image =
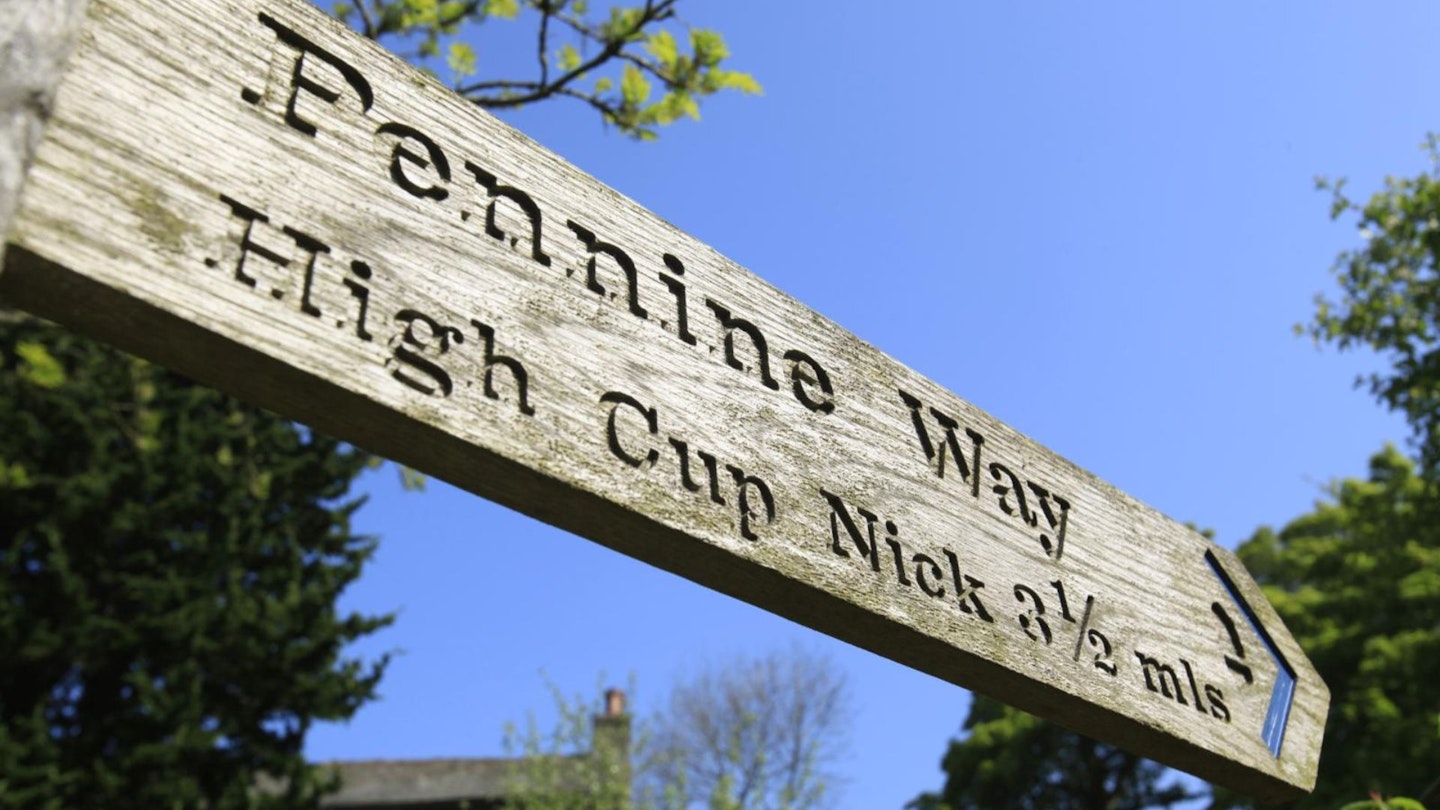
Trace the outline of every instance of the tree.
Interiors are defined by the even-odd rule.
[[[906,806],[915,810],[981,810],[1005,807],[1026,810],[1141,810],[1145,808],[1168,808],[1197,796],[1159,764],[1073,732],[983,696],[976,695],[965,723],[966,738],[952,741],[941,765],[947,777],[941,792],[923,794]]]
[[[448,79],[455,92],[490,110],[514,109],[540,101],[561,98],[576,100],[599,112],[603,122],[638,140],[655,139],[658,128],[686,117],[698,120],[701,100],[723,90],[760,93],[761,87],[751,75],[721,67],[730,54],[720,33],[690,26],[678,39],[675,30],[677,0],[648,0],[636,7],[609,6],[602,17],[591,18],[588,0],[349,0],[335,4],[335,14],[361,34],[381,42],[419,66]],[[480,77],[479,53],[473,44],[489,23],[522,19],[534,22],[536,70],[530,78]],[[661,88],[660,98],[651,100],[655,85]]]
[[[1329,687],[1332,700],[1315,792],[1295,805],[1300,808],[1334,808],[1368,794],[1417,796],[1440,777],[1440,665],[1440,525],[1431,520],[1433,496],[1409,459],[1391,447],[1371,458],[1368,480],[1349,479],[1330,486],[1329,499],[1276,532],[1262,527],[1237,551]]]
[[[1333,267],[1341,293],[1337,301],[1317,295],[1315,317],[1297,330],[1344,350],[1366,346],[1383,357],[1387,367],[1359,379],[1383,405],[1405,416],[1418,460],[1418,472],[1392,449],[1372,459],[1370,481],[1346,481],[1331,488],[1334,501],[1289,525],[1278,537],[1252,537],[1254,558],[1279,565],[1273,586],[1290,594],[1292,605],[1303,597],[1330,604],[1314,591],[1328,582],[1342,587],[1351,607],[1368,612],[1369,623],[1342,614],[1314,617],[1334,624],[1313,630],[1313,641],[1331,661],[1317,667],[1332,689],[1332,708],[1318,794],[1357,797],[1368,784],[1392,789],[1406,780],[1402,764],[1424,761],[1405,758],[1399,738],[1413,737],[1413,751],[1436,751],[1435,701],[1420,700],[1406,680],[1426,671],[1414,657],[1418,648],[1433,649],[1436,634],[1435,601],[1423,591],[1437,586],[1433,553],[1440,510],[1440,315],[1440,138],[1427,138],[1430,170],[1412,178],[1386,178],[1383,188],[1362,205],[1344,194],[1344,181],[1319,183],[1332,193],[1332,219],[1354,214],[1363,245],[1340,253]],[[1292,552],[1350,567],[1354,580],[1343,583],[1330,571],[1307,589],[1284,563]],[[1413,773],[1405,790],[1420,790],[1427,774]],[[1374,581],[1374,575],[1395,577],[1390,592]],[[1429,773],[1433,794],[1440,793],[1440,773]],[[1351,753],[1338,748],[1372,743],[1377,747]]]
[[[305,732],[316,719],[346,719],[372,694],[385,662],[368,665],[341,655],[344,645],[386,623],[388,619],[336,614],[334,599],[357,576],[375,541],[350,533],[348,519],[360,502],[343,500],[350,483],[369,461],[368,455],[109,348],[27,317],[6,313],[0,340],[0,658],[0,807],[249,807],[255,774],[288,780],[288,791],[259,805],[311,806],[319,788],[299,755]]]
[[[1263,527],[1238,548],[1239,555],[1329,687],[1332,699],[1316,789],[1294,807],[1333,810],[1364,796],[1420,796],[1440,775],[1440,700],[1433,685],[1440,682],[1440,524],[1433,520],[1434,494],[1411,461],[1392,447],[1372,457],[1368,480],[1349,479],[1331,486],[1330,499],[1276,531]],[[970,736],[953,744],[943,763],[948,777],[943,792],[920,797],[911,807],[932,810],[1007,806],[1090,808],[1165,806],[1184,797],[1178,786],[1162,784],[1159,768],[996,704],[977,698],[966,725]],[[1253,807],[1251,801],[1216,788],[1213,807]],[[1414,806],[1393,799],[1392,806]]]
[[[843,674],[824,656],[796,647],[755,658],[740,656],[701,671],[672,687],[667,711],[655,720],[653,767],[641,777],[654,786],[676,786],[688,802],[683,806],[735,810],[805,810],[829,806],[835,801],[832,792],[841,779],[833,767],[847,746],[846,729],[851,716],[850,699]]]
[[[1420,459],[1422,475],[1428,480],[1440,480],[1440,160],[1439,141],[1433,135],[1428,144],[1432,165],[1430,171],[1412,178],[1387,178],[1384,187],[1361,206],[1344,194],[1344,181],[1319,184],[1333,193],[1332,218],[1354,214],[1364,245],[1341,253],[1332,267],[1342,293],[1337,301],[1319,295],[1314,320],[1298,328],[1318,342],[1333,343],[1343,350],[1366,346],[1385,357],[1388,367],[1360,379],[1384,406],[1403,414],[1411,428]]]
[[[313,807],[327,787],[299,756],[306,731],[316,720],[346,719],[373,696],[386,660],[367,663],[343,656],[344,645],[385,625],[390,618],[337,614],[334,600],[358,575],[375,542],[351,533],[348,520],[360,503],[345,496],[357,474],[377,458],[110,349],[16,312],[0,313],[0,674],[0,807]],[[459,90],[480,105],[500,110],[554,98],[579,99],[628,136],[651,139],[659,126],[698,114],[699,99],[725,89],[759,92],[752,77],[720,67],[729,54],[718,33],[689,29],[686,49],[675,39],[677,0],[649,0],[592,22],[581,0],[360,0],[334,10],[365,35],[396,47],[422,66],[436,71],[442,60]],[[476,81],[478,63],[470,40],[483,23],[526,16],[537,21],[538,77]],[[262,775],[270,791],[253,790]]]
[[[559,720],[554,731],[542,735],[533,719],[523,734],[513,727],[507,731],[507,748],[525,757],[513,786],[511,805],[532,810],[591,810],[595,807],[619,807],[626,795],[633,810],[809,810],[833,805],[840,777],[834,767],[847,749],[851,699],[843,675],[827,657],[796,647],[755,658],[740,656],[704,669],[672,686],[668,707],[630,729],[624,738],[629,757],[617,759],[597,724],[591,744],[592,712],[583,696],[570,700],[554,688]]]
[[[631,801],[635,752],[646,750],[645,733],[637,740],[624,704],[626,692],[613,688],[604,692],[608,704],[599,710],[583,696],[569,697],[553,683],[547,683],[554,700],[556,722],[550,733],[542,733],[532,713],[523,732],[514,723],[507,725],[504,738],[507,753],[515,757],[504,785],[506,806],[520,810],[623,810],[629,806],[641,810],[653,805]],[[634,694],[633,681],[629,693]]]
[[[1114,746],[1100,742],[991,699],[976,694],[964,724],[965,738],[951,741],[940,766],[947,776],[940,793],[923,793],[906,806],[915,810],[974,810],[997,807],[1073,810],[1135,810],[1170,807],[1203,795],[1191,791],[1164,766]],[[1186,525],[1213,540],[1213,530]]]

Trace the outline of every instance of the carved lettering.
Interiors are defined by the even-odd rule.
[[[1177,659],[1185,675],[1186,682],[1182,683],[1174,667],[1137,650],[1135,655],[1140,664],[1146,689],[1183,706],[1191,706],[1203,716],[1209,716],[1227,723],[1231,721],[1230,712],[1224,701],[1223,692],[1216,686],[1209,684],[1201,684],[1196,677],[1192,664],[1184,658]]]
[[[270,222],[266,215],[223,194],[219,198],[230,207],[233,214],[245,223],[238,241],[239,255],[234,265],[234,279],[262,293],[268,293],[274,300],[283,300],[286,291],[279,285],[261,285],[257,279],[246,267],[251,255],[260,257],[278,269],[289,269],[294,259],[255,240],[256,227]],[[330,248],[315,238],[288,225],[279,229],[291,239],[303,254],[303,267],[301,283],[300,311],[313,317],[321,315],[321,311],[310,302],[318,254],[330,252]],[[218,265],[217,260],[207,259],[206,265],[213,267]]]
[[[465,165],[472,173],[481,187],[485,189],[490,199],[486,207],[485,232],[492,238],[508,243],[513,250],[518,247],[519,237],[508,235],[498,224],[497,211],[501,200],[508,200],[525,216],[529,225],[530,254],[533,260],[545,267],[551,266],[551,259],[543,250],[542,241],[543,219],[540,208],[528,194],[513,186],[501,184],[496,176],[470,161],[466,161]],[[633,264],[630,277],[633,298],[634,287]],[[593,256],[591,261],[593,278]]]
[[[395,315],[395,321],[405,328],[392,342],[395,350],[391,360],[398,365],[392,371],[392,376],[412,389],[429,396],[449,397],[453,390],[453,383],[449,374],[437,364],[425,356],[424,352],[432,352],[438,357],[449,352],[451,339],[458,344],[463,343],[464,337],[460,330],[444,325],[415,309],[404,309]],[[412,372],[418,372],[427,379],[416,377]]]
[[[968,463],[960,448],[956,431],[961,427],[957,421],[935,408],[929,408],[930,415],[941,427],[945,435],[938,445],[931,439],[922,410],[924,406],[920,400],[902,390],[898,390],[899,396],[910,411],[913,425],[919,445],[927,461],[934,464],[937,477],[944,478],[947,465],[947,456],[952,459],[962,480],[971,483],[972,496],[979,496],[979,470],[981,450],[985,440],[981,434],[967,427],[964,432],[971,443],[971,457]]]
[[[290,61],[287,91],[288,95],[284,107],[284,122],[292,128],[310,137],[316,137],[318,129],[314,122],[302,116],[298,106],[303,92],[329,105],[334,105],[344,96],[346,88],[336,88],[315,78],[307,68],[310,56],[336,72],[358,101],[361,114],[367,113],[373,104],[373,92],[368,82],[358,70],[332,53],[322,48],[262,11],[258,20],[277,34],[277,40],[290,48],[286,56]],[[265,95],[246,87],[242,92],[242,100],[253,105],[258,104]],[[281,58],[278,52],[273,58]]]
[[[323,314],[315,302],[317,273],[322,257],[332,255],[331,247],[300,229],[289,226],[278,227],[264,212],[221,193],[219,198],[243,225],[237,235],[230,238],[238,254],[233,260],[203,259],[206,267],[217,268],[226,265],[235,280],[274,301],[285,301],[288,297],[298,301],[298,310],[307,316],[318,318]],[[373,271],[367,262],[355,258],[348,263],[348,276],[338,279],[349,292],[354,305],[355,336],[362,341],[371,342],[375,338],[369,329],[370,287]],[[330,321],[337,328],[345,327],[347,321],[343,316]],[[290,294],[298,284],[300,294],[295,297]]]
[[[753,520],[763,516],[766,525],[773,523],[776,515],[774,497],[765,481],[756,476],[747,474],[740,468],[728,464],[725,466],[735,480],[737,495],[737,507],[739,514],[739,526],[742,537],[749,540],[759,540],[758,536],[751,528]],[[763,513],[756,513],[749,496],[752,490],[759,496],[760,504],[763,508]]]
[[[1085,635],[1091,647],[1097,650],[1092,662],[1095,668],[1113,677],[1117,675],[1118,667],[1113,661],[1113,651],[1110,641],[1100,630],[1090,629]]]
[[[1075,620],[1070,611],[1068,601],[1062,580],[1057,579],[1050,583],[1053,589],[1056,591],[1060,606],[1060,611],[1062,618],[1073,623]],[[1087,624],[1090,610],[1093,604],[1094,596],[1087,597],[1085,615]]]
[[[933,584],[943,578],[944,574],[938,563],[928,555],[921,553],[915,553],[911,559],[915,567],[915,576],[917,584],[926,595],[938,599],[944,599],[947,591],[943,585]]]
[[[619,269],[625,280],[627,291],[627,299],[630,312],[638,318],[647,319],[649,314],[639,302],[637,271],[635,264],[626,252],[614,244],[600,240],[595,233],[572,221],[567,221],[567,225],[581,242],[589,254],[585,267],[587,288],[599,295],[614,299],[616,295],[607,291],[597,278],[598,257],[607,255]]]
[[[1068,501],[1032,481],[1026,481],[1027,486],[1036,497],[1037,502],[1048,529],[1056,531],[1054,538],[1042,530],[1039,534],[1041,545],[1047,554],[1058,561],[1063,555],[1065,534],[1070,506]],[[1052,499],[1059,508],[1058,518],[1051,503]]]
[[[830,506],[830,547],[833,554],[843,558],[852,556],[846,541],[861,558],[868,560],[872,573],[880,573],[880,540],[889,548],[897,584],[907,588],[917,585],[923,593],[932,598],[945,599],[948,591],[942,583],[944,571],[934,558],[922,552],[908,555],[899,538],[899,528],[892,520],[881,520],[874,512],[857,506],[851,509],[842,498],[821,488],[820,493]],[[952,550],[941,548],[948,561],[956,602],[962,613],[973,616],[992,624],[994,620],[981,599],[980,592],[985,586],[984,582],[968,574],[962,574],[959,559]],[[876,525],[883,525],[885,536],[877,538]],[[914,580],[909,576],[912,569],[914,573]]]
[[[367,321],[369,305],[369,287],[359,282],[371,280],[372,274],[371,268],[363,261],[356,260],[351,262],[351,273],[356,279],[347,278],[342,280],[344,285],[350,292],[352,296],[358,303],[358,310],[356,318],[356,336],[362,340],[368,342],[372,340],[372,335],[367,329]],[[344,326],[344,321],[337,321],[336,326]]]
[[[968,574],[962,574],[958,557],[954,552],[948,549],[943,549],[943,553],[947,557],[958,604],[961,611],[967,614],[972,614],[988,623],[994,623],[994,619],[982,603],[979,592],[986,586],[984,582]]]
[[[1037,592],[1023,584],[1016,584],[1014,588],[1014,594],[1017,600],[1023,604],[1028,600],[1031,606],[1025,612],[1018,615],[1018,620],[1022,629],[1032,640],[1041,641],[1047,646],[1052,642],[1053,636],[1049,624],[1043,617],[1045,613],[1045,606]]]
[[[967,427],[963,431],[969,441],[968,453],[963,451],[959,439],[961,426],[958,420],[934,407],[928,407],[917,397],[901,389],[897,389],[898,396],[910,412],[911,423],[919,446],[927,464],[933,467],[938,478],[945,478],[947,469],[953,467],[962,481],[968,483],[972,497],[978,497],[980,492],[981,460],[985,439],[979,432]],[[1019,520],[1029,528],[1040,528],[1038,539],[1047,556],[1057,560],[1062,557],[1070,507],[1069,501],[1036,482],[1023,479],[1002,462],[994,461],[988,464],[989,475],[997,483],[991,486],[998,506],[1003,513]],[[932,419],[942,433],[936,438],[928,425]]]
[[[746,373],[751,369],[737,357],[734,337],[737,331],[749,338],[756,361],[758,376],[763,385],[776,391],[780,387],[771,375],[767,342],[763,334],[755,324],[745,319],[733,316],[729,309],[710,298],[706,298],[706,304],[714,313],[723,332],[725,361],[730,367]]]
[[[699,492],[703,485],[694,481],[691,475],[690,455],[688,443],[680,439],[670,438],[669,442],[676,451],[680,472],[681,483],[688,491]],[[712,455],[703,451],[696,451],[696,456],[706,469],[710,498],[715,504],[724,505],[725,501],[719,490],[718,465],[717,459]]]
[[[791,363],[791,379],[793,396],[807,409],[827,415],[835,410],[833,399],[834,391],[828,374],[814,358],[799,350],[788,350],[782,356]],[[817,386],[819,395],[815,396]]]
[[[1178,677],[1173,667],[1139,651],[1135,651],[1135,655],[1142,669],[1146,688],[1153,692],[1161,694],[1166,698],[1173,699],[1186,706],[1185,697],[1181,691]]]
[[[534,415],[535,411],[528,401],[528,375],[523,365],[517,360],[511,357],[495,354],[495,334],[493,329],[478,320],[472,319],[471,323],[476,329],[483,346],[483,393],[489,399],[499,400],[500,396],[494,382],[494,375],[497,368],[502,368],[509,372],[514,382],[518,410],[525,415]]]
[[[612,454],[634,468],[647,468],[653,466],[659,458],[659,452],[652,448],[648,449],[643,456],[636,456],[627,451],[620,442],[617,427],[617,418],[620,405],[624,405],[641,414],[645,421],[647,430],[650,435],[658,434],[658,414],[653,408],[649,408],[626,393],[611,391],[601,395],[601,402],[614,404],[608,415],[606,432],[608,445]]]
[[[1236,655],[1232,656],[1227,654],[1224,658],[1227,668],[1241,676],[1247,684],[1253,683],[1254,678],[1251,668],[1244,662],[1245,652],[1235,624],[1224,607],[1219,602],[1212,602],[1212,610],[1222,623]]]
[[[993,462],[988,465],[991,477],[998,482],[991,490],[997,495],[1000,508],[1006,514],[1020,519],[1028,525],[1034,527],[1037,523],[1037,519],[1028,507],[1024,490],[1017,476],[1005,465],[999,462]],[[1015,501],[1011,503],[1012,496]]]
[[[1204,705],[1201,700],[1199,689],[1197,683],[1191,664],[1183,658],[1179,660],[1186,674],[1187,681],[1194,706],[1200,713],[1204,714],[1206,710]]]
[[[756,541],[761,539],[757,529],[774,523],[777,516],[777,505],[771,486],[761,477],[732,464],[722,464],[733,481],[737,531],[745,540]],[[675,451],[678,467],[678,478],[683,489],[692,493],[707,491],[709,502],[723,507],[728,503],[721,491],[720,462],[713,454],[693,449],[687,441],[674,436],[666,436],[668,443]],[[653,446],[642,456],[635,455],[621,442],[616,424],[619,406],[624,405],[644,417],[647,432],[652,436],[661,435],[659,413],[628,394],[612,391],[601,396],[602,403],[613,403],[607,422],[607,440],[611,453],[631,467],[648,469],[655,466],[661,455]],[[696,480],[692,454],[706,470],[706,482]]]
[[[861,530],[842,499],[822,489],[819,491],[829,504],[831,509],[830,521],[832,542],[831,549],[836,556],[847,558],[851,556],[840,540],[840,530],[842,526],[850,540],[861,556],[868,559],[872,570],[878,573],[880,569],[878,555],[878,544],[875,537],[875,523],[878,517],[874,514],[862,508],[855,509],[864,520],[866,525],[865,536],[861,535]]]
[[[676,302],[675,333],[678,338],[692,346],[697,344],[697,340],[688,328],[688,309],[686,287],[682,279],[685,269],[680,259],[669,253],[664,253],[663,262],[673,276],[661,272],[656,275],[670,291]],[[662,329],[668,322],[661,320]]]
[[[1207,684],[1204,688],[1208,700],[1210,704],[1210,710],[1212,716],[1227,723],[1231,722],[1231,715],[1224,701],[1223,693],[1220,688]]]
[[[442,184],[450,182],[451,174],[448,160],[438,144],[418,130],[405,124],[391,122],[380,125],[377,134],[398,136],[391,154],[390,173],[393,182],[412,196],[442,201],[448,197],[449,193]],[[407,165],[420,170],[432,169],[440,182],[423,185],[415,181],[406,171]],[[425,150],[423,155],[411,149],[407,141],[415,141]]]
[[[886,520],[885,525],[886,532],[889,536],[884,539],[891,551],[897,580],[903,587],[912,587],[906,568],[905,551],[897,539],[898,529],[892,521]]]

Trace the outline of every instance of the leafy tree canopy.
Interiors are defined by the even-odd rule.
[[[1296,804],[1296,808],[1334,808],[1368,794],[1418,796],[1440,777],[1440,615],[1440,525],[1430,519],[1432,498],[1412,462],[1394,448],[1387,448],[1371,459],[1368,480],[1348,479],[1330,487],[1330,499],[1277,532],[1262,528],[1237,551],[1327,684],[1332,701],[1322,750],[1318,781],[1314,794]]]
[[[0,807],[224,808],[313,806],[320,787],[300,756],[304,734],[315,719],[346,719],[371,696],[385,662],[368,664],[342,656],[345,644],[384,625],[388,619],[337,614],[335,601],[373,551],[373,540],[351,534],[348,520],[360,501],[344,499],[351,482],[369,461],[368,455],[102,345],[14,312],[4,312],[0,332],[0,664]],[[251,791],[260,773],[289,789],[262,799]]]
[[[1068,730],[991,699],[975,695],[965,725],[966,737],[951,742],[941,765],[947,777],[940,793],[924,793],[906,806],[915,810],[988,810],[1001,807],[1023,810],[1142,810],[1146,808],[1168,808],[1196,796],[1161,765]]]
[[[326,787],[299,755],[306,731],[315,720],[343,720],[372,698],[386,661],[365,663],[342,655],[344,645],[387,624],[390,618],[338,614],[334,602],[373,551],[374,541],[351,533],[348,520],[360,501],[345,499],[356,474],[378,459],[121,353],[17,313],[0,312],[0,808],[313,808]],[[719,33],[679,25],[675,0],[654,0],[593,15],[583,0],[356,0],[333,5],[340,19],[452,83],[458,91],[482,106],[501,110],[559,97],[579,100],[625,134],[645,140],[681,117],[698,118],[701,99],[724,90],[760,92],[752,76],[725,68],[729,53]],[[533,21],[538,71],[532,78],[489,77],[474,45],[483,24]]]
[[[796,647],[755,657],[738,656],[704,668],[674,683],[667,707],[631,725],[627,716],[623,736],[595,715],[583,695],[570,699],[552,685],[559,721],[552,731],[542,732],[532,716],[524,731],[512,725],[506,732],[507,750],[524,757],[510,788],[509,806],[531,810],[606,810],[623,807],[633,810],[814,810],[834,806],[841,778],[836,766],[848,746],[852,699],[844,675],[828,657]]]
[[[1367,385],[1380,402],[1406,417],[1420,456],[1422,473],[1427,479],[1440,480],[1440,155],[1434,135],[1429,142],[1432,170],[1412,178],[1387,178],[1383,189],[1361,205],[1344,194],[1344,182],[1320,182],[1333,193],[1332,218],[1354,215],[1364,244],[1339,255],[1333,268],[1341,292],[1337,299],[1318,297],[1314,320],[1298,328],[1320,342],[1332,343],[1342,349],[1368,347],[1385,358],[1388,367],[1356,382]]]
[[[724,90],[755,94],[762,90],[752,75],[725,67],[730,54],[722,35],[716,31],[678,25],[677,0],[646,0],[641,6],[604,5],[603,14],[594,10],[586,0],[344,0],[333,5],[335,14],[362,34],[380,42],[416,64],[447,80],[457,93],[488,109],[510,109],[552,98],[571,98],[596,110],[605,123],[632,137],[648,141],[658,136],[658,128],[684,118],[699,119],[701,100]],[[520,24],[534,26],[535,70],[529,77],[495,76],[478,45],[502,22],[505,36],[517,36]]]

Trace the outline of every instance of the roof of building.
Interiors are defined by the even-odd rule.
[[[340,776],[341,790],[322,799],[321,806],[333,810],[363,810],[367,808],[395,810],[470,807],[474,810],[502,806],[505,798],[527,788],[534,789],[541,785],[528,783],[538,778],[546,790],[584,793],[588,788],[597,748],[576,755],[511,758],[451,758],[387,760],[352,760],[321,763],[319,767],[326,773]],[[611,689],[606,693],[603,713],[593,719],[597,746],[602,735],[623,754],[629,744],[629,724],[623,692]],[[537,768],[540,763],[551,764]]]
[[[326,763],[321,767],[332,773],[338,772],[342,779],[342,790],[321,800],[322,807],[339,807],[392,806],[399,802],[418,803],[500,798],[512,791],[522,763],[514,759],[464,759],[392,760],[367,760]]]

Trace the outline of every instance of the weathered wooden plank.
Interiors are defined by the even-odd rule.
[[[84,15],[85,0],[9,0],[0,10],[0,234],[8,233],[14,207],[32,155],[39,142],[50,113],[55,87],[71,49],[74,36]],[[3,268],[3,244],[0,244],[0,268]]]
[[[1234,556],[1111,487],[875,349],[297,0],[95,0],[20,201],[0,291],[10,300],[558,526],[911,666],[1262,799],[1293,798],[1312,787],[1328,700],[1327,689]]]

